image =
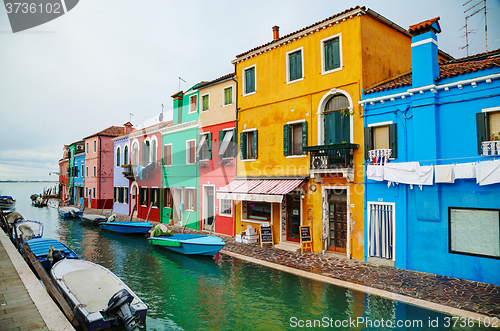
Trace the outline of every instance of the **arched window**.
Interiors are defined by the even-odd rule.
[[[116,166],[119,167],[120,165],[120,147],[118,147],[116,153]]]
[[[138,144],[139,143],[135,142],[132,147],[132,164],[137,165],[139,163],[138,156],[139,151]]]
[[[349,111],[350,106],[348,98],[342,94],[338,94],[329,99],[325,106],[324,115],[324,129],[325,145],[333,144],[348,143],[350,142],[350,127],[351,117]]]
[[[157,147],[156,140],[152,140],[151,153],[151,161],[152,163],[156,163],[157,159]]]
[[[142,162],[143,166],[147,166],[149,164],[150,160],[150,143],[149,141],[145,141],[144,143],[143,141]]]
[[[128,164],[128,146],[125,146],[124,149],[124,164]]]

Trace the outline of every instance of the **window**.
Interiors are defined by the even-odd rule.
[[[300,50],[295,50],[291,52],[287,53],[287,83],[303,79],[303,68],[302,53],[302,49],[298,49]]]
[[[242,160],[251,159],[258,159],[258,139],[257,130],[249,131],[240,133],[240,157]]]
[[[125,188],[121,187],[119,188],[118,189],[118,202],[123,203],[124,201],[124,189]]]
[[[496,258],[500,258],[500,209],[470,209],[458,207],[449,207],[449,252],[461,254]]]
[[[139,151],[138,144],[137,142],[134,142],[132,148],[132,164],[137,165],[139,163],[138,159],[138,155]]]
[[[365,159],[370,159],[369,151],[373,150],[386,149],[391,149],[391,158],[397,158],[397,124],[381,124],[374,124],[368,127],[364,127],[365,151]]]
[[[307,153],[302,148],[307,146],[307,122],[300,122],[298,123],[285,124],[283,130],[283,148],[285,156],[294,155],[302,155]]]
[[[157,159],[157,141],[154,139],[153,138],[151,145],[151,161],[152,163],[156,163]]]
[[[233,86],[224,88],[224,104],[222,105],[226,106],[232,104],[232,87]]]
[[[125,165],[128,164],[128,146],[125,146],[124,149],[124,160],[123,162]]]
[[[150,142],[148,141],[144,141],[142,144],[142,162],[143,166],[147,166],[150,162]]]
[[[324,143],[325,145],[334,144],[349,143],[351,140],[350,132],[351,120],[350,111],[351,109],[349,100],[344,94],[337,94],[328,100],[325,106],[324,115],[324,134],[325,138]]]
[[[88,155],[89,151],[89,144],[87,141],[86,146],[86,152]]]
[[[154,207],[158,207],[159,205],[159,189],[157,188],[151,188],[150,191],[150,202],[153,206]]]
[[[141,187],[139,191],[139,201],[141,206],[148,206],[148,189],[145,187]]]
[[[170,188],[164,188],[163,191],[163,207],[172,207],[173,202],[171,194]]]
[[[94,193],[92,194],[94,199],[95,199],[96,195],[96,189],[97,188],[93,187],[92,192]]]
[[[476,114],[477,135],[478,153],[481,155],[499,155],[500,152],[491,145],[493,144],[482,144],[485,142],[500,140],[500,111],[500,107],[493,107],[495,108],[484,109],[483,112]]]
[[[81,165],[81,176],[84,177],[85,177],[84,166],[85,165]]]
[[[335,71],[341,69],[342,65],[341,48],[341,40],[340,35],[337,35],[328,39],[322,40],[322,45],[321,49],[322,53],[322,73],[324,74]]]
[[[120,165],[120,147],[118,147],[116,153],[116,166],[119,167]]]
[[[256,68],[254,64],[254,66],[247,68],[243,70],[243,82],[244,86],[243,88],[244,92],[243,96],[257,92],[256,91]]]
[[[113,200],[114,202],[118,202],[118,188],[116,187],[114,187],[113,192]]]
[[[231,158],[235,157],[236,153],[236,144],[234,140],[235,140],[236,134],[236,130],[235,128],[227,130],[219,131],[219,157],[222,158]]]
[[[209,109],[209,94],[206,94],[202,96],[202,111],[208,111]]]
[[[93,151],[95,154],[96,150],[96,140],[94,140],[93,143]]]
[[[190,141],[186,141],[186,164],[194,164],[196,160],[195,156],[196,152],[195,147],[195,140],[188,140]]]
[[[85,197],[88,198],[88,192],[89,190],[87,186],[85,189]]]
[[[194,95],[189,98],[189,113],[192,113],[197,111],[197,95]]]
[[[172,164],[172,144],[166,144],[168,145],[164,145],[164,165],[171,166]]]
[[[212,136],[211,132],[206,134],[202,134],[198,136],[198,145],[196,153],[196,157],[200,160],[210,160],[212,157]]]
[[[196,209],[196,189],[192,188],[186,188],[184,194],[184,209],[189,210],[195,211]]]
[[[232,200],[222,199],[219,200],[220,206],[220,210],[219,215],[224,216],[232,217]]]
[[[266,202],[248,201],[242,201],[242,218],[245,220],[250,220],[262,222],[271,222],[271,203]]]
[[[124,203],[128,203],[128,187],[124,187],[123,190],[124,191],[123,196],[123,201]]]
[[[96,177],[96,166],[93,166],[93,177]]]
[[[86,175],[84,176],[88,177],[89,176],[88,171],[88,167],[86,167]]]
[[[368,231],[369,235],[368,240],[368,256],[370,256],[388,259],[393,259],[393,238],[394,216],[395,215],[393,203],[382,203],[368,202]]]

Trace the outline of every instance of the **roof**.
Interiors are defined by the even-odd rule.
[[[97,133],[96,133],[84,138],[85,139],[87,139],[94,136],[105,136],[116,137],[124,134],[125,132],[125,127],[115,126],[111,126]]]
[[[441,29],[438,21],[441,17],[437,17],[409,26],[408,32],[412,35],[416,35],[421,34],[425,32],[433,30],[433,32],[437,33],[441,33]]]
[[[352,7],[318,22],[291,33],[290,33],[279,38],[271,41],[265,44],[249,50],[236,56],[237,59],[257,50],[268,46],[274,44],[280,44],[283,40],[288,38],[294,35],[303,33],[304,31],[321,25],[329,21],[342,16],[352,13],[353,15],[357,12],[361,11],[380,21],[389,26],[409,36],[408,32],[404,29],[398,25],[379,14],[372,10],[366,7],[362,6],[355,6],[357,7]]]
[[[226,75],[225,75],[208,82],[203,82],[198,85],[197,89],[201,89],[224,81],[232,79],[235,75],[235,73],[231,73]]]
[[[478,71],[500,66],[500,49],[459,59],[449,61],[439,65],[439,76],[436,81],[443,79]],[[412,73],[410,72],[376,86],[370,88],[363,92],[365,95],[368,94],[412,85]]]

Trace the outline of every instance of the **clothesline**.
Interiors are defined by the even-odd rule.
[[[471,159],[476,159],[478,163],[479,162],[488,161],[493,161],[495,156],[490,156],[489,158],[481,157],[465,157],[455,158],[435,159],[423,160],[413,161],[416,162],[425,162],[444,161],[456,160]],[[372,165],[371,161],[370,163],[363,163],[363,165]]]

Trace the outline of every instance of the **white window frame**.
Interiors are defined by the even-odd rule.
[[[127,157],[127,161],[129,162],[125,163],[125,149],[127,146],[127,154],[131,153],[130,152],[130,148],[128,144],[127,143],[123,145],[123,164],[131,164],[130,156]]]
[[[121,146],[118,145],[116,149],[115,148],[115,153],[114,158],[115,168],[119,168],[121,166],[122,162],[122,157],[121,150],[122,152]],[[116,162],[117,160],[117,157],[118,149],[120,151],[119,160],[118,160],[120,164],[120,165],[115,164],[118,162]]]
[[[150,151],[150,155],[149,157],[150,161],[149,163],[157,163],[158,161],[158,140],[156,136],[152,136],[149,140],[150,144],[150,148],[149,146]],[[155,142],[155,147],[153,150],[153,142]],[[155,158],[153,161],[153,154],[155,154]]]
[[[200,147],[199,144],[196,149],[195,147],[195,158],[199,158],[199,161],[207,161],[211,160],[209,158],[203,159],[201,159],[201,153],[203,146]],[[202,136],[206,136],[205,141],[204,139],[204,144],[206,144],[207,146],[207,157],[208,157],[208,144],[209,134],[211,132],[202,132],[204,133],[200,133],[200,137]],[[199,147],[200,149],[198,154],[196,151]],[[201,142],[201,139],[200,140]]]
[[[154,186],[149,189],[149,203],[151,203],[152,190],[155,189],[157,189],[157,201],[158,206],[156,206],[152,205],[152,208],[157,209],[159,209],[160,205],[160,191],[159,187],[155,186]]]
[[[303,47],[299,47],[286,53],[286,80],[287,84],[290,84],[304,80],[304,53]],[[302,77],[294,80],[290,80],[290,74],[289,59],[289,55],[296,52],[301,50],[301,57],[302,73]]]
[[[163,155],[164,161],[164,166],[167,167],[171,167],[173,164],[173,147],[172,143],[167,143],[169,144],[164,144],[164,149],[163,149],[165,152],[165,146],[171,145],[170,146],[170,154],[171,164],[166,164],[167,159],[166,155]]]
[[[223,160],[231,160],[236,158],[236,155],[232,156],[234,157],[228,157],[220,158]],[[235,127],[230,127],[232,128],[228,128],[222,129],[222,131],[227,132],[227,131],[231,131],[235,129]],[[234,136],[233,135],[231,143],[235,143],[235,141],[236,137]],[[226,147],[228,148],[231,146]],[[226,132],[224,135],[225,136]]]
[[[196,203],[198,203],[197,194],[198,193],[195,187],[185,187],[184,190],[185,193],[187,189],[188,190],[194,191],[193,196],[193,200],[195,199],[196,201]],[[193,212],[197,210],[199,208],[196,208],[198,206],[194,206],[195,208],[196,209],[188,209],[186,205],[186,197],[184,197],[184,207],[186,211],[193,211]],[[196,197],[196,199],[194,198]]]
[[[92,189],[92,196],[94,200],[96,197],[96,189],[94,186]]]
[[[138,139],[134,139],[132,142],[131,147],[132,145],[131,152],[131,156],[130,164],[137,165],[139,165],[140,160],[140,154],[142,146],[139,142],[139,140]],[[137,153],[135,156],[136,160],[134,160],[134,154],[133,150],[135,143],[137,146]],[[135,162],[137,163],[134,163]]]
[[[368,214],[367,221],[367,232],[366,232],[368,237],[367,246],[366,248],[368,252],[368,250],[370,246],[370,239],[371,219],[371,215],[370,211],[371,205],[387,205],[392,207],[392,246],[393,244],[392,251],[392,261],[395,261],[396,253],[396,222],[395,203],[391,202],[383,202],[367,201],[367,207],[366,209]],[[367,254],[367,256],[370,257],[368,253]]]
[[[94,178],[97,177],[96,166],[93,166],[93,176]]]
[[[93,143],[93,152],[96,153],[97,147],[96,149],[97,144],[97,140],[94,140]]]
[[[81,177],[84,178],[85,176],[85,171],[83,163],[81,166]]]
[[[89,154],[89,144],[87,141],[86,146],[86,154]]]
[[[251,95],[256,94],[257,88],[257,75],[256,64],[252,65],[242,69],[242,76],[243,86],[242,95],[243,97]],[[254,67],[255,68],[255,72],[254,70],[255,76],[255,90],[252,92],[248,93],[244,92],[246,91],[246,86],[245,71]]]
[[[188,99],[189,100],[188,104],[189,110],[188,109],[188,114],[196,113],[198,109],[199,105],[199,101],[198,94],[192,94],[194,95],[190,95]],[[191,99],[194,97],[196,97],[197,102],[196,103],[196,109],[192,110],[191,111],[191,106],[192,104]]]
[[[138,199],[138,205],[141,207],[148,207],[150,203],[150,193],[147,186],[142,186],[138,188],[138,193],[137,191]],[[142,204],[141,197],[141,190],[144,189],[145,189],[147,193],[148,196],[146,200],[147,204],[145,205]]]
[[[229,217],[233,217],[233,213],[234,205],[233,200],[227,199],[218,199],[219,201],[219,214],[220,216]],[[229,214],[222,213],[223,208],[222,207],[222,200],[232,201],[231,202],[231,213]]]
[[[88,167],[87,165],[86,170],[85,177],[89,177],[88,171]]]
[[[242,130],[242,133],[246,132],[257,131],[257,129],[255,128],[251,128],[253,129],[248,129]],[[256,161],[256,159],[247,159],[241,160],[241,156],[240,159],[240,161],[243,162],[247,162]],[[247,140],[247,157],[248,155],[248,138]]]
[[[228,85],[230,86],[223,87],[222,92],[222,107],[224,107],[228,106],[233,105],[234,101],[234,90],[233,85]],[[230,88],[232,89],[231,94],[231,100],[232,102],[228,104],[225,104],[225,90]]]
[[[186,140],[186,165],[191,165],[196,164],[196,139],[192,139],[190,140]],[[190,142],[193,141],[194,143],[194,149],[195,153],[194,160],[192,163],[189,163],[190,150],[189,147],[189,142]]]
[[[210,109],[210,93],[206,93],[200,96],[201,101],[201,105],[200,112],[208,112]],[[203,109],[203,99],[206,95],[208,98],[208,109],[204,110]]]
[[[309,156],[306,154],[298,155],[298,154],[296,155],[290,155],[286,156],[287,159],[298,158],[303,158]],[[288,125],[292,125],[302,123],[307,121],[304,119],[299,120],[291,121],[287,122]]]
[[[321,74],[324,75],[338,71],[342,70],[343,68],[343,62],[342,41],[342,34],[340,33],[335,35],[325,38],[320,41],[321,53]],[[326,71],[325,69],[324,54],[324,43],[332,39],[339,37],[339,46],[340,64],[339,68],[334,69]]]

